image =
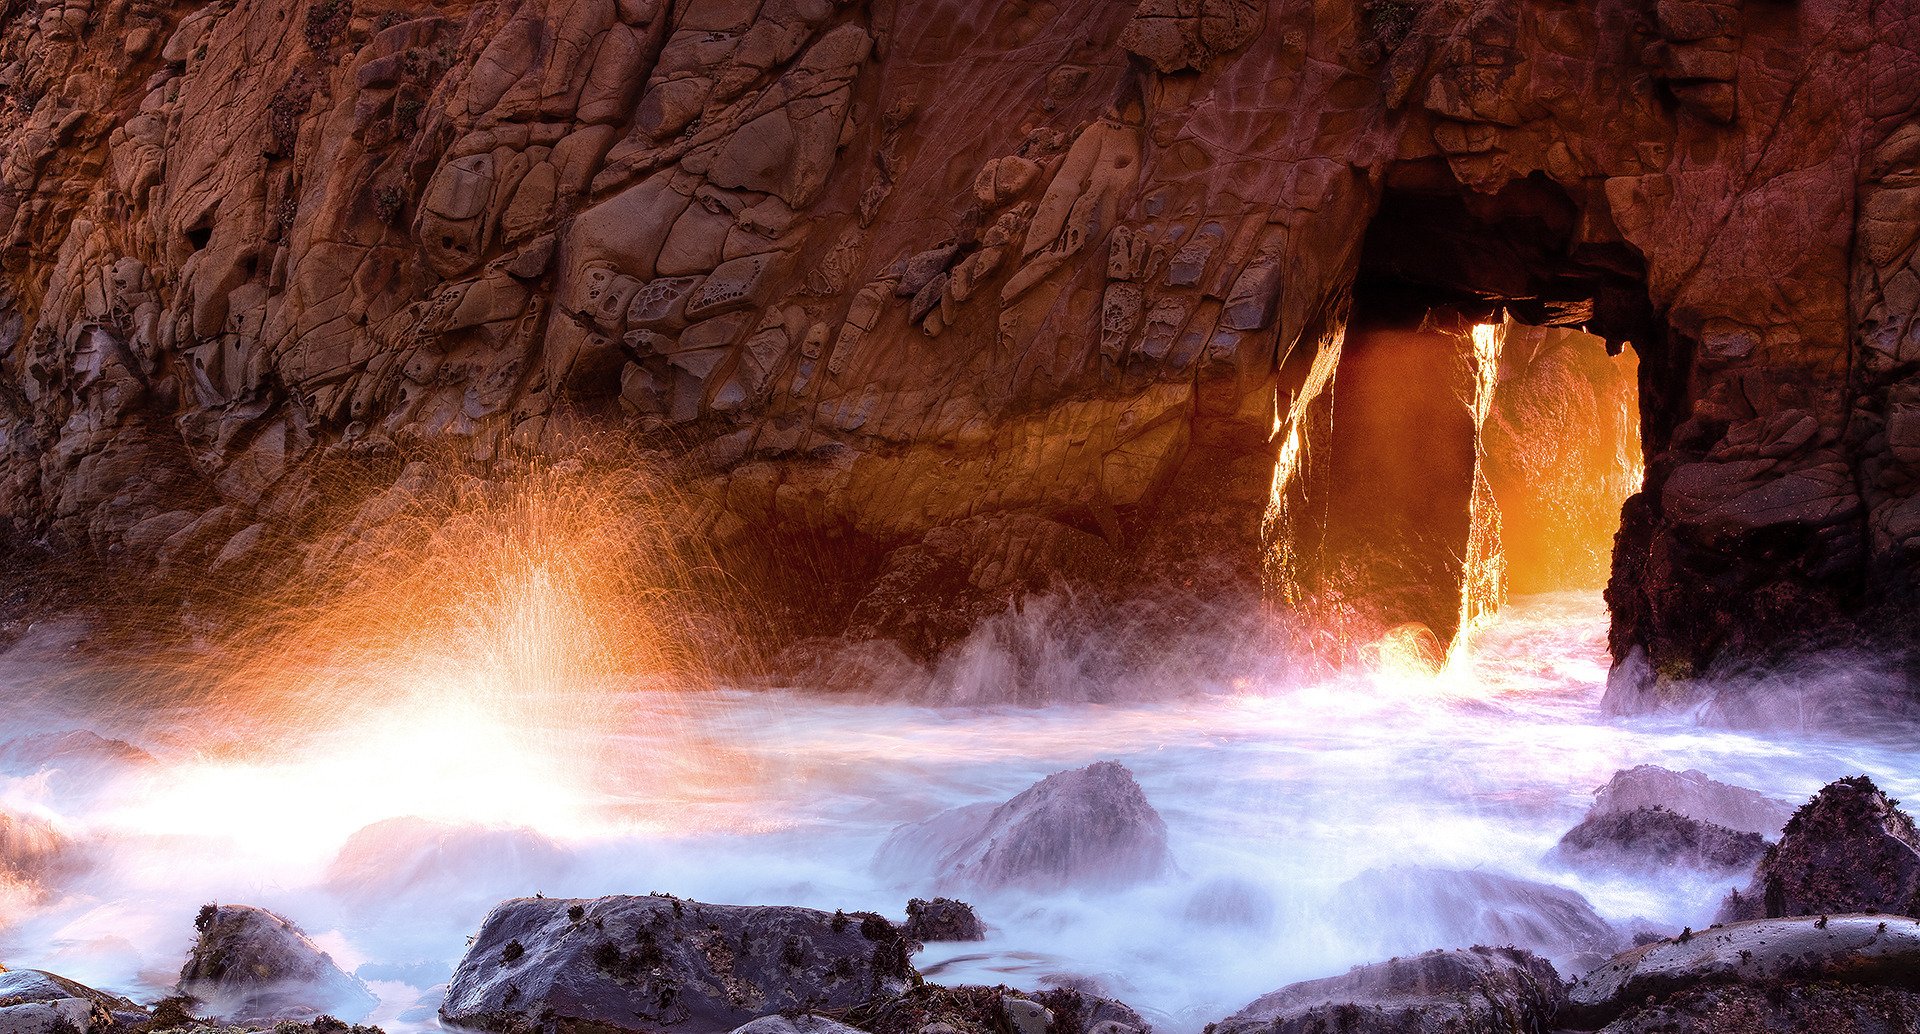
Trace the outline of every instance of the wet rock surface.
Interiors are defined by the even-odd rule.
[[[1881,912],[1920,917],[1920,834],[1911,818],[1864,776],[1830,783],[1791,818],[1778,845],[1769,850],[1747,888],[1733,893],[1722,907],[1721,918],[1731,920],[1853,912]]]
[[[1752,790],[1715,780],[1696,770],[1676,771],[1652,765],[1642,765],[1616,772],[1607,784],[1598,789],[1590,813],[1593,817],[1657,806],[1671,812],[1738,831],[1755,833],[1766,838],[1776,838],[1794,812],[1795,806]]]
[[[907,908],[907,920],[903,932],[908,938],[926,943],[945,942],[978,941],[986,937],[986,929],[970,905],[965,902],[946,898],[935,898],[930,901],[916,898],[909,901]]]
[[[303,1021],[326,1015],[357,1020],[372,1010],[378,1001],[362,982],[344,972],[290,920],[262,908],[244,905],[208,905],[195,920],[199,935],[179,977],[178,992],[192,999],[194,1013],[229,1023],[270,1025],[282,1020]]]
[[[1744,833],[1668,811],[1658,806],[1589,816],[1562,838],[1549,857],[1576,868],[1644,870],[1674,866],[1719,874],[1749,873],[1765,854],[1769,846],[1757,833]]]
[[[1294,984],[1262,997],[1210,1028],[1217,1034],[1319,1034],[1330,1031],[1349,1031],[1358,1034],[1529,1034],[1551,1028],[1564,1001],[1565,986],[1552,965],[1526,951],[1512,948],[1475,948],[1444,950],[1358,967],[1343,975]]]
[[[1621,936],[1580,894],[1569,889],[1483,871],[1406,866],[1366,872],[1341,886],[1342,899],[1392,920],[1393,941],[1382,946],[1385,952],[1480,944],[1512,945],[1530,951],[1572,972],[1581,972],[1605,960],[1623,944]]]
[[[1710,984],[1736,984],[1765,989],[1796,982],[1830,981],[1920,992],[1920,920],[1878,915],[1844,915],[1749,921],[1728,924],[1635,948],[1618,956],[1573,983],[1568,996],[1574,1013],[1595,1023],[1608,1021],[1646,1002]]]
[[[1888,988],[1827,984],[1789,983],[1767,987],[1713,986],[1693,988],[1641,1009],[1604,1027],[1603,1034],[1861,1034],[1903,1034],[1920,1029],[1920,994]]]
[[[1003,804],[982,803],[954,809],[896,830],[880,848],[875,863],[885,870],[932,879],[939,886],[987,888],[1011,887],[1120,886],[1156,877],[1173,870],[1165,824],[1126,768],[1114,762],[1099,762],[1086,768],[1052,774]]]
[[[907,961],[909,943],[891,923],[876,915],[828,913],[794,907],[709,905],[659,895],[571,900],[535,898],[509,900],[493,910],[456,971],[440,1013],[447,1022],[499,1032],[557,1031],[581,1028],[725,1032],[769,1014],[806,1010],[840,1010],[903,992],[915,974]]]
[[[131,1001],[91,988],[55,974],[30,970],[0,971],[0,1030],[8,1034],[113,1034],[143,1023],[148,1019],[147,1012]]]

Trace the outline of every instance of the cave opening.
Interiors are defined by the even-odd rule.
[[[1390,181],[1362,245],[1344,321],[1320,340],[1309,370],[1295,370],[1292,400],[1275,416],[1281,443],[1268,519],[1269,575],[1319,656],[1336,661],[1381,660],[1435,670],[1463,656],[1473,634],[1511,597],[1578,591],[1597,598],[1607,584],[1622,506],[1642,483],[1641,355],[1658,341],[1638,259],[1620,245],[1585,240],[1592,229],[1571,197],[1544,179],[1520,180],[1498,194],[1462,196],[1421,168]]]

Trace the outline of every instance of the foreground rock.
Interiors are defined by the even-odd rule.
[[[1766,920],[1729,924],[1631,949],[1578,980],[1569,991],[1571,1013],[1579,1019],[1598,1026],[1640,1006],[1706,985],[1738,984],[1766,989],[1787,982],[1833,981],[1920,992],[1920,921],[1889,916],[1846,915]]]
[[[147,1021],[147,1013],[133,1002],[94,989],[57,975],[37,970],[0,971],[0,1034],[107,1034]]]
[[[1850,912],[1885,912],[1920,917],[1920,835],[1911,819],[1864,775],[1830,783],[1792,817],[1779,844],[1766,854],[1746,891],[1731,894],[1720,912],[1723,921]]]
[[[1636,1011],[1606,1026],[1601,1034],[1912,1034],[1920,1029],[1920,994],[1881,987],[1835,984],[1790,983],[1763,987],[1713,985],[1691,989]]]
[[[345,973],[291,921],[266,909],[243,905],[207,905],[195,920],[200,934],[180,975],[178,991],[196,1002],[196,1013],[234,1024],[270,1024],[285,1020],[300,1021],[327,1015],[356,1020],[368,1014],[378,1002],[364,984]]]
[[[896,830],[880,848],[876,864],[887,870],[929,878],[939,885],[991,889],[1009,887],[1044,889],[1068,886],[1120,886],[1157,878],[1173,870],[1165,824],[1125,766],[1106,760],[1082,769],[1052,774],[1003,804],[977,804],[954,809]]]
[[[1634,870],[1680,867],[1716,874],[1749,873],[1767,852],[1768,844],[1756,833],[1742,832],[1656,807],[1592,814],[1564,836],[1551,854],[1554,859],[1574,867]]]
[[[440,1012],[447,1022],[488,1030],[523,1034],[585,1027],[651,1031],[725,1032],[762,1016],[798,1010],[842,1010],[903,991],[915,975],[908,961],[908,942],[892,924],[877,915],[828,913],[796,907],[711,905],[663,896],[615,896],[580,900],[525,898],[504,902],[492,911],[457,969]]]
[[[925,943],[979,941],[985,939],[986,929],[970,905],[962,901],[937,897],[930,901],[914,898],[907,905],[907,921],[904,932],[908,938]]]
[[[1262,997],[1211,1028],[1215,1034],[1317,1034],[1334,1030],[1354,1034],[1532,1034],[1550,1028],[1564,1001],[1565,986],[1551,964],[1522,949],[1477,947],[1445,950],[1358,967],[1343,975],[1293,984]]]
[[[963,986],[949,987],[923,983],[896,997],[876,1001],[853,1011],[847,1018],[871,1034],[1150,1034],[1152,1029],[1136,1011],[1122,1003],[1075,989],[1061,988],[1024,992],[1003,987]]]
[[[1654,807],[1738,831],[1755,833],[1768,838],[1776,837],[1794,812],[1794,806],[1750,789],[1717,781],[1694,769],[1678,772],[1652,765],[1643,765],[1617,772],[1597,793],[1588,818]]]
[[[1533,952],[1571,971],[1583,971],[1603,961],[1622,945],[1619,935],[1576,891],[1488,872],[1409,866],[1368,871],[1342,885],[1341,898],[1381,920],[1375,926],[1384,932],[1381,953],[1486,944],[1510,945]]]

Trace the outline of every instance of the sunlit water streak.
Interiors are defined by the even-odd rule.
[[[49,815],[95,851],[96,867],[0,932],[0,958],[152,999],[170,983],[189,944],[193,911],[206,900],[262,904],[297,918],[349,970],[362,965],[384,1003],[375,1019],[404,1030],[431,1024],[431,984],[446,977],[488,906],[505,896],[669,892],[702,900],[901,912],[906,899],[937,889],[869,864],[890,829],[956,804],[1005,799],[1047,773],[1112,757],[1130,767],[1168,823],[1180,876],[1123,892],[967,894],[993,929],[985,945],[934,945],[918,961],[943,981],[1000,981],[1029,986],[1058,973],[1095,978],[1171,1032],[1193,1031],[1274,987],[1420,947],[1421,917],[1371,914],[1340,892],[1341,883],[1377,865],[1410,864],[1476,868],[1578,888],[1609,918],[1669,929],[1705,923],[1727,883],[1584,878],[1541,860],[1614,770],[1644,763],[1691,769],[1798,800],[1837,776],[1866,771],[1896,796],[1920,798],[1920,749],[1786,730],[1758,736],[1703,727],[1683,716],[1606,720],[1596,707],[1605,671],[1603,609],[1588,595],[1519,599],[1478,635],[1470,664],[1436,678],[1349,673],[1304,684],[1167,685],[1158,698],[1126,704],[943,708],[775,690],[669,694],[610,685],[586,771],[524,746],[568,743],[566,729],[542,734],[521,717],[412,715],[402,695],[390,720],[291,754],[197,746],[190,719],[143,739],[160,761],[86,803],[53,794],[44,776],[5,782],[6,803]],[[401,815],[536,827],[560,845],[557,854],[451,860],[450,880],[383,889],[371,899],[325,881],[329,861],[354,829]],[[1272,902],[1270,921],[1214,926],[1186,915],[1196,888],[1224,876],[1243,881]],[[140,740],[139,729],[101,729]]]

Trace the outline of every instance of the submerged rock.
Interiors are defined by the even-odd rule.
[[[943,942],[981,941],[985,939],[986,929],[970,905],[965,902],[941,897],[937,897],[929,901],[916,898],[909,901],[904,932],[908,938],[925,943]]]
[[[1293,984],[1264,996],[1210,1028],[1214,1034],[1315,1034],[1333,1030],[1349,1034],[1530,1034],[1550,1028],[1564,1000],[1564,985],[1552,964],[1522,949],[1478,947],[1439,951],[1358,967],[1343,975]]]
[[[542,834],[524,827],[498,828],[440,822],[416,817],[402,817],[373,822],[347,839],[326,871],[325,884],[334,894],[361,905],[374,905],[415,893],[438,897],[472,895],[481,875],[487,886],[503,891],[508,881],[520,882],[530,890],[540,881],[561,872],[571,861],[567,851]]]
[[[1342,897],[1384,920],[1378,928],[1389,933],[1380,945],[1383,952],[1459,947],[1478,944],[1512,945],[1532,952],[1576,972],[1602,962],[1621,946],[1621,937],[1577,892],[1561,887],[1480,871],[1409,866],[1367,871],[1342,886]]]
[[[1888,916],[1848,915],[1764,920],[1728,924],[1628,950],[1575,982],[1568,995],[1574,1016],[1596,1026],[1643,1004],[1708,984],[1738,984],[1767,988],[1791,981],[1837,981],[1920,991],[1920,920]]]
[[[1920,835],[1911,818],[1864,776],[1838,780],[1819,791],[1788,823],[1780,842],[1766,854],[1746,891],[1731,894],[1720,911],[1723,921],[1854,912],[1886,912],[1920,917]]]
[[[1739,831],[1657,807],[1591,814],[1561,839],[1550,857],[1579,868],[1646,869],[1668,867],[1683,867],[1721,875],[1750,871],[1766,853],[1768,845],[1757,833]]]
[[[180,975],[178,990],[198,1003],[198,1012],[214,1019],[241,1024],[269,1024],[284,1020],[309,1020],[326,1014],[356,1021],[369,1013],[378,1002],[364,984],[344,972],[291,921],[268,910],[248,905],[207,905],[195,920],[200,935]]]
[[[1676,771],[1650,764],[1619,771],[1597,791],[1588,818],[1658,806],[1678,814],[1738,831],[1755,833],[1768,838],[1777,836],[1795,810],[1792,805],[1753,790],[1717,781],[1696,770]]]
[[[901,932],[879,915],[827,913],[798,907],[712,905],[655,895],[572,900],[522,897],[499,904],[491,913],[457,969],[439,1014],[449,1023],[517,1034],[586,1028],[649,1031],[725,1032],[769,1014],[812,1009],[842,1010],[903,991],[914,976]]]
[[[1173,870],[1165,824],[1125,766],[1106,760],[1082,769],[1052,774],[1003,804],[977,804],[954,809],[896,830],[881,847],[876,860],[880,868],[932,878],[937,884],[991,889],[1005,887],[1120,886],[1157,878]]]
[[[1211,879],[1196,888],[1187,903],[1184,914],[1186,921],[1221,927],[1236,927],[1251,930],[1264,930],[1272,927],[1277,911],[1272,895],[1259,886],[1243,879],[1223,876]]]
[[[106,1034],[146,1021],[147,1013],[134,1003],[57,975],[37,970],[0,971],[0,1034]]]

